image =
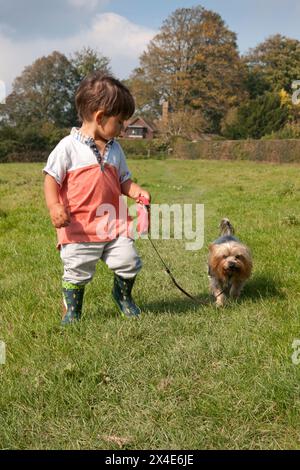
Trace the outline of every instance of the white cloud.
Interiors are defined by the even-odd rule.
[[[67,55],[86,46],[90,46],[111,59],[112,70],[117,77],[122,79],[127,77],[134,67],[138,66],[138,58],[145,49],[150,40],[152,39],[156,31],[131,22],[124,17],[113,13],[104,13],[96,16],[89,28],[84,28],[77,34],[66,38],[58,39],[46,39],[22,41],[13,40],[6,36],[0,32],[0,80],[4,81],[9,92],[11,88],[11,84],[14,78],[21,73],[25,66],[30,64],[39,57],[49,54],[55,50],[57,50]]]
[[[111,1],[109,0],[67,0],[70,5],[76,8],[82,8],[84,7],[90,10],[94,10],[97,7],[102,7],[106,5]]]
[[[115,61],[123,57],[129,60],[140,55],[146,45],[152,38],[155,33],[155,31],[149,29],[133,23],[121,16],[113,13],[105,13],[97,16],[91,28],[85,37],[87,41],[101,49],[104,54],[114,57]]]

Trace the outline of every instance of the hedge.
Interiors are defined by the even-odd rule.
[[[164,141],[159,139],[135,141],[136,140],[122,139],[120,142],[128,158],[139,159],[146,159],[150,158],[159,159],[171,158],[196,160],[197,159],[220,160],[240,160],[261,161],[279,163],[300,162],[300,139],[282,140],[266,140],[220,141],[208,141],[190,142],[179,140],[175,141],[171,147]],[[21,149],[19,143],[12,140],[0,141],[0,162],[44,162],[52,149]]]
[[[154,139],[143,139],[139,140],[131,139],[120,139],[119,141],[126,155],[130,156],[130,158],[142,157],[143,158],[152,158],[150,157],[159,158],[164,158],[168,155],[169,143],[163,139],[156,138]]]
[[[58,142],[66,133],[58,137],[55,143],[53,143],[53,138],[51,135],[52,140],[51,141],[47,135],[47,139],[43,136],[33,134],[29,132],[21,136],[20,140],[18,141],[11,138],[1,139],[1,131],[0,134],[0,163],[9,162],[14,162],[45,161],[52,150]],[[143,139],[139,140],[127,139],[120,139],[120,143],[125,153],[129,158],[138,159],[150,158],[163,159],[168,155],[168,143],[162,139]]]
[[[173,158],[185,159],[234,160],[262,161],[278,163],[300,162],[300,139],[292,139],[290,140],[259,140],[219,141],[178,142],[174,145]]]

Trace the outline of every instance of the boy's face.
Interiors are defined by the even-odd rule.
[[[102,116],[98,123],[98,127],[99,135],[106,140],[109,140],[113,138],[118,136],[122,130],[123,129],[124,119],[121,115],[117,115],[119,116]]]

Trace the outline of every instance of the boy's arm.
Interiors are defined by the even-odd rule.
[[[59,201],[59,186],[54,177],[53,177],[46,173],[44,184],[44,190],[46,202],[50,215],[51,220],[53,225],[57,228],[65,227],[70,224],[70,216],[65,208]]]
[[[122,194],[123,194],[133,199],[137,200],[140,196],[144,197],[150,201],[151,199],[150,193],[142,188],[138,185],[139,184],[134,183],[130,178],[123,183],[121,185]]]

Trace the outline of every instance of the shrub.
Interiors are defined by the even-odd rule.
[[[289,114],[288,107],[282,104],[279,94],[267,93],[266,94],[243,104],[237,109],[229,112],[222,125],[223,134],[226,138],[235,140],[248,138],[259,139],[265,135],[277,131],[283,127],[287,121]]]
[[[0,162],[6,162],[9,155],[15,152],[18,147],[19,143],[17,141],[11,140],[0,140]]]
[[[297,123],[287,123],[283,128],[276,132],[273,132],[272,134],[264,136],[263,138],[264,140],[281,139],[300,139],[300,122],[295,122]]]
[[[43,123],[39,126],[35,125],[29,125],[24,128],[20,126],[18,127],[12,127],[4,126],[0,127],[0,161],[44,161],[46,157],[60,140],[69,133],[69,130],[57,128],[52,123]]]

